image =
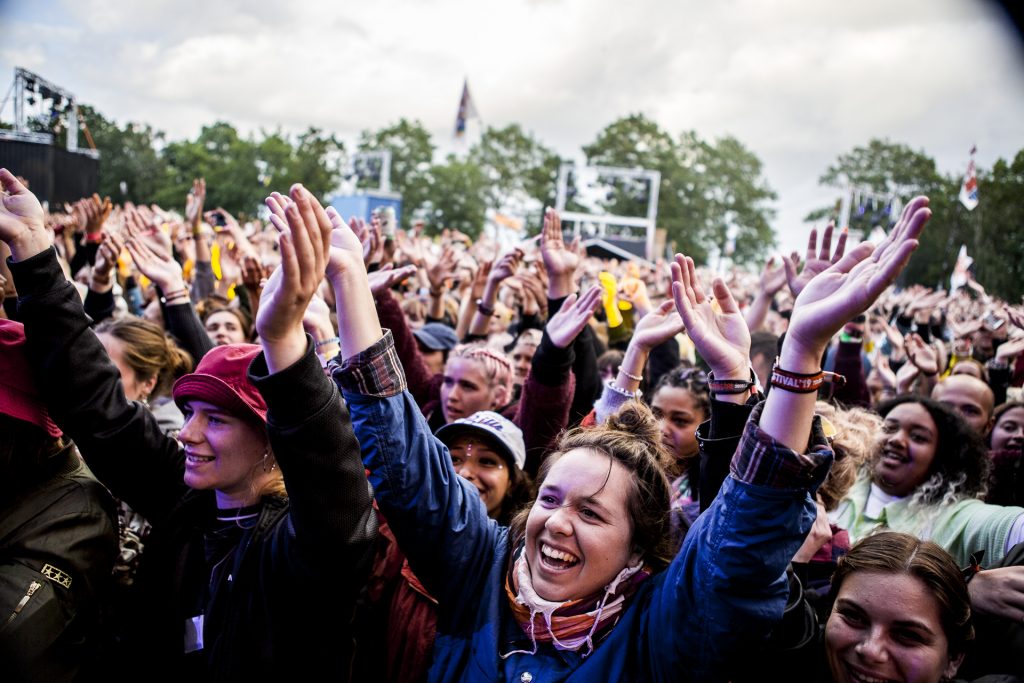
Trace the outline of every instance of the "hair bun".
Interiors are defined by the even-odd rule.
[[[607,419],[606,426],[609,429],[634,435],[656,445],[661,442],[661,430],[657,420],[649,407],[637,400],[630,400]]]

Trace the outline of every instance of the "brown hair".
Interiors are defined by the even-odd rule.
[[[563,454],[576,449],[589,449],[603,454],[622,465],[632,474],[630,487],[627,496],[627,506],[632,524],[632,545],[643,553],[644,561],[656,571],[666,568],[675,554],[669,513],[670,503],[670,484],[662,466],[667,455],[662,445],[659,424],[649,408],[639,401],[631,400],[610,416],[605,424],[589,428],[578,428],[564,434],[559,441],[555,451],[545,459],[538,476],[537,487],[541,486],[552,466]],[[512,520],[510,537],[515,547],[525,539],[526,521],[530,510],[527,506]]]
[[[896,532],[880,532],[867,537],[853,546],[847,554],[840,558],[831,583],[830,600],[835,601],[844,580],[855,572],[879,572],[914,576],[923,582],[938,603],[940,618],[949,646],[949,656],[955,657],[963,653],[975,636],[971,616],[970,599],[965,581],[953,558],[940,546],[908,534]]]
[[[152,393],[152,397],[168,395],[171,387],[176,379],[192,371],[193,361],[190,354],[180,348],[156,324],[134,317],[116,320],[105,320],[96,329],[96,333],[109,334],[124,343],[123,358],[139,380],[146,381],[156,376],[157,380]]]
[[[209,318],[213,315],[220,312],[227,312],[236,317],[245,336],[247,342],[253,338],[253,323],[248,313],[237,307],[224,304],[211,299],[206,299],[201,316],[204,326]]]

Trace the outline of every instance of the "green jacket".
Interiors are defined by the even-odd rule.
[[[950,505],[919,507],[911,507],[909,497],[887,505],[878,518],[870,518],[864,513],[870,492],[871,478],[863,472],[831,517],[833,522],[848,531],[852,542],[856,542],[878,528],[908,533],[933,542],[946,549],[960,566],[969,565],[970,555],[980,550],[985,550],[984,561],[986,566],[993,566],[999,563],[1006,553],[1007,538],[1015,520],[1024,513],[1024,508],[992,505],[977,499],[964,499]]]

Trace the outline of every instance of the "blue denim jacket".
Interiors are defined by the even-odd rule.
[[[332,372],[344,394],[378,503],[418,577],[439,603],[438,631],[430,681],[642,681],[721,680],[728,676],[730,660],[764,637],[782,615],[788,592],[784,570],[810,529],[817,512],[809,494],[823,481],[833,457],[819,428],[814,429],[811,452],[802,456],[774,441],[757,427],[760,409],[755,409],[721,492],[709,510],[696,521],[679,554],[667,569],[643,583],[618,623],[588,657],[541,644],[536,654],[502,655],[530,645],[511,615],[504,586],[510,548],[509,531],[489,518],[475,488],[455,473],[446,447],[432,435],[413,398],[405,390],[403,372],[388,332],[379,342]]]

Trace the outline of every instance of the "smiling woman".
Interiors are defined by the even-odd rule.
[[[825,629],[825,647],[832,680],[836,683],[863,683],[873,681],[900,681],[906,683],[932,683],[953,678],[974,635],[967,587],[957,566],[949,555],[938,546],[906,534],[889,532],[875,535],[854,546],[840,561],[832,581],[831,596],[834,606]]]
[[[815,393],[780,384],[752,414],[718,497],[695,522],[677,555],[665,550],[669,541],[669,486],[659,463],[663,441],[651,412],[632,401],[612,415],[604,426],[566,435],[543,470],[538,497],[510,529],[489,518],[475,486],[455,473],[445,445],[436,439],[409,391],[391,333],[358,319],[371,295],[363,269],[355,267],[350,278],[334,283],[341,339],[359,338],[332,372],[349,408],[377,502],[425,590],[438,601],[438,623],[430,680],[727,680],[737,666],[737,655],[765,638],[782,616],[788,591],[784,571],[817,517],[808,492],[822,483],[832,459],[823,430],[813,418]],[[895,229],[877,250],[865,242],[807,284],[796,303],[780,363],[791,372],[821,379],[820,361],[829,339],[852,317],[866,310],[903,268],[930,213],[925,197],[912,201]],[[750,342],[738,305],[721,278],[715,281],[713,307],[696,280],[694,262],[678,254],[672,270],[674,304],[698,351],[721,381],[747,386],[750,374],[744,349]],[[362,247],[344,225],[337,225],[334,240],[348,244],[353,262],[361,262]]]
[[[325,377],[301,320],[328,263],[330,224],[318,202],[302,186],[294,185],[279,239],[288,258],[265,286],[257,324],[261,344],[224,344],[207,353],[194,371],[174,384],[173,397],[186,416],[179,442],[162,431],[155,417],[141,403],[127,400],[120,376],[91,327],[76,290],[66,281],[43,229],[42,208],[32,194],[0,168],[5,193],[0,213],[0,237],[12,247],[12,270],[21,295],[29,361],[40,378],[48,408],[104,485],[152,522],[154,530],[141,561],[132,612],[116,662],[119,666],[197,680],[255,680],[328,675],[343,681],[348,675],[351,653],[348,619],[363,583],[376,531],[376,519],[351,423],[333,384]],[[318,584],[316,601],[295,600],[294,587]],[[324,629],[321,610],[329,610],[337,622]]]
[[[831,517],[833,522],[848,530],[853,542],[865,537],[879,527],[912,534],[935,542],[949,552],[959,564],[966,566],[974,552],[984,549],[986,566],[997,565],[1009,549],[1024,539],[1024,508],[985,504],[980,499],[987,489],[990,466],[989,456],[979,435],[952,409],[930,398],[906,395],[879,405],[878,410],[885,422],[868,465]]]

